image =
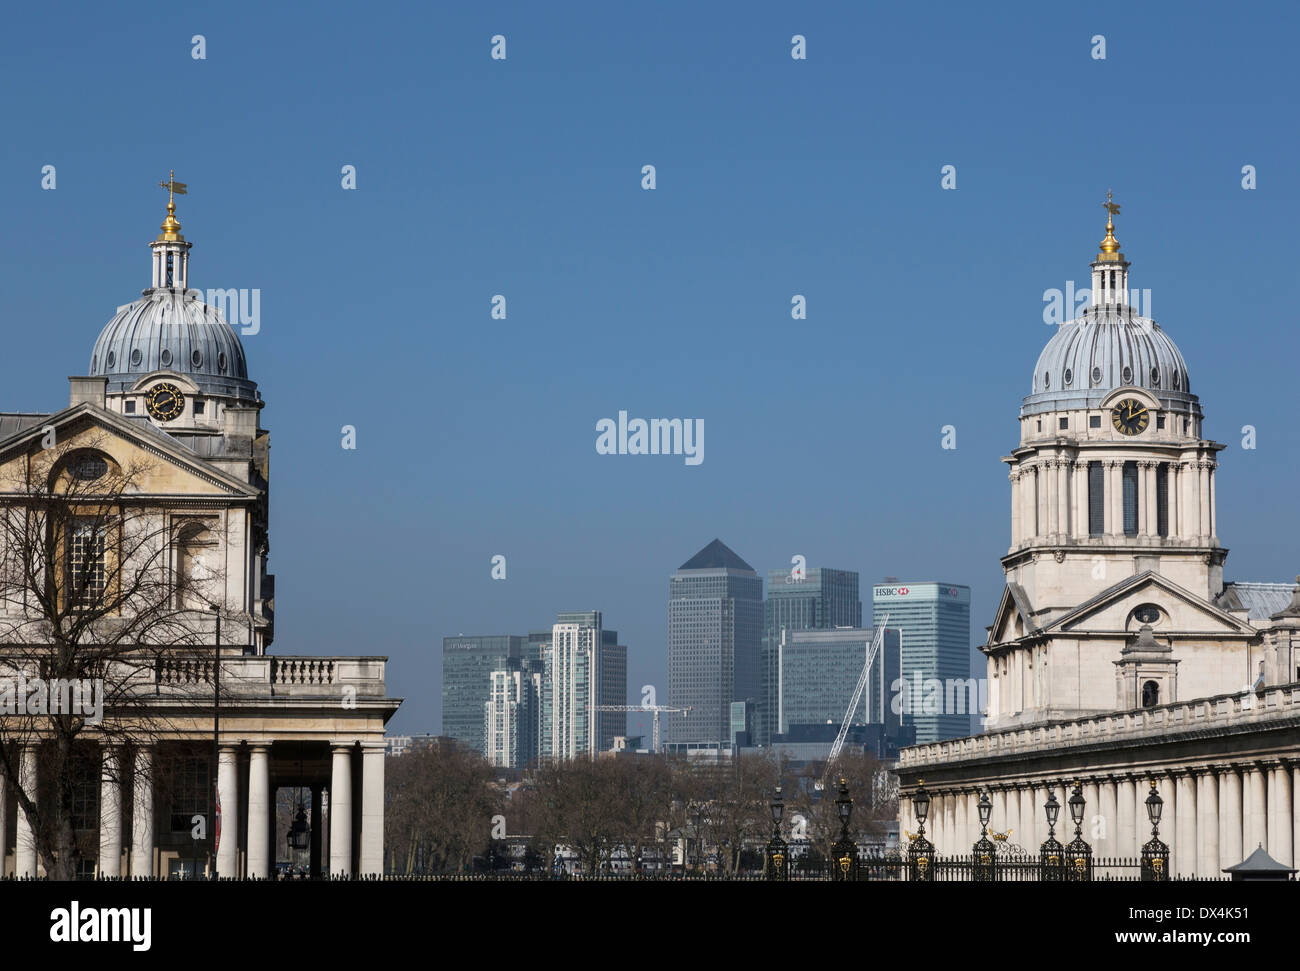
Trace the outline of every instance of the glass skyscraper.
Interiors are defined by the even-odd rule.
[[[601,705],[627,705],[627,648],[618,644],[618,632],[604,629],[601,611],[560,612],[552,629],[549,644],[539,645],[545,656],[542,684],[542,739],[541,754],[544,759],[564,760],[611,749],[615,735],[625,735],[626,713],[597,711]],[[527,640],[531,647],[534,638],[531,634]]]
[[[838,731],[869,655],[874,633],[872,629],[792,630],[786,627],[781,633],[777,654],[777,703],[774,732],[789,733],[792,725],[814,725],[831,724]],[[850,724],[883,724],[887,738],[899,739],[900,715],[891,704],[890,686],[899,676],[899,631],[892,626],[883,633],[882,644]]]
[[[890,580],[873,587],[873,623],[879,623],[888,612],[888,626],[901,631],[901,677],[906,693],[904,711],[910,714],[916,727],[916,743],[921,744],[970,735],[971,713],[957,708],[965,708],[969,693],[962,687],[970,682],[970,588],[964,585],[932,582],[898,583]],[[926,682],[937,682],[937,695],[942,700],[937,712],[921,702],[936,695]]]
[[[825,568],[810,568],[797,575],[790,571],[769,571],[767,585],[767,597],[764,603],[764,624],[760,650],[760,687],[754,722],[755,743],[768,746],[772,735],[781,730],[778,725],[778,650],[782,630],[820,630],[842,627],[861,628],[862,609],[859,591],[859,576],[857,572]]]
[[[670,576],[668,611],[668,705],[693,709],[684,716],[674,714],[664,726],[672,743],[732,744],[730,712],[732,701],[756,701],[760,690],[759,657],[762,623],[762,580],[752,567],[716,538]]]
[[[505,668],[507,659],[520,658],[525,638],[511,635],[476,635],[468,636],[444,637],[442,671],[442,733],[486,755],[484,705],[489,700],[493,671]]]

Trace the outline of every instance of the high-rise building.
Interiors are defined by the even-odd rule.
[[[777,724],[781,735],[788,735],[793,725],[833,724],[838,731],[870,653],[874,631],[860,628],[841,628],[829,630],[803,630],[784,628],[782,632],[777,654]],[[862,695],[851,719],[851,724],[877,724],[885,726],[885,736],[898,742],[901,715],[891,703],[891,686],[899,676],[900,630],[891,626],[885,632]]]
[[[623,713],[597,711],[599,705],[626,705],[627,648],[618,644],[618,632],[604,629],[600,611],[560,612],[545,651],[542,715],[543,723],[542,758],[566,760],[612,748],[615,736],[625,734],[626,717]]]
[[[525,638],[513,635],[444,636],[442,672],[442,734],[455,739],[486,755],[484,707],[490,696],[492,671],[503,668],[508,658],[520,658]]]
[[[752,567],[716,538],[670,576],[668,611],[668,705],[693,709],[681,717],[674,715],[666,726],[674,743],[731,744],[730,706],[733,701],[757,700],[759,689],[759,646],[762,623],[762,580]]]
[[[507,658],[503,666],[491,673],[489,698],[484,707],[485,754],[491,765],[501,768],[523,768],[539,759],[542,727],[541,706],[542,673],[524,658]]]
[[[901,676],[908,699],[943,699],[937,704],[909,704],[904,710],[910,713],[916,728],[916,742],[920,744],[969,735],[971,722],[966,685],[971,683],[970,662],[970,587],[958,584],[930,582],[902,583],[888,581],[873,587],[873,624],[879,624],[888,613],[888,627],[900,629]],[[927,682],[938,682],[937,690],[928,690]]]
[[[801,571],[768,571],[767,597],[764,603],[764,624],[760,652],[760,693],[755,712],[754,734],[758,745],[769,745],[771,735],[778,733],[777,656],[782,630],[820,630],[842,627],[861,628],[862,609],[859,591],[859,576],[857,572],[825,568],[812,568]]]

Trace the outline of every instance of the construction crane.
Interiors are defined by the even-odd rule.
[[[829,753],[822,780],[815,786],[819,790],[823,790],[846,739],[853,717],[870,676],[871,672],[883,643],[884,634],[889,617],[886,613],[881,623],[876,627],[866,659],[838,733]]]
[[[613,705],[590,706],[590,710],[601,712],[621,712],[625,713],[644,712],[653,712],[653,740],[652,751],[657,754],[660,749],[660,712],[676,713],[680,712],[684,715],[693,709],[693,706],[683,707],[677,707],[650,705],[640,706]]]

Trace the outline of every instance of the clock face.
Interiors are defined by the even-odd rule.
[[[1136,399],[1124,399],[1116,404],[1112,409],[1112,419],[1114,428],[1126,436],[1136,435],[1147,429],[1150,419],[1150,414],[1146,406]]]
[[[168,421],[174,419],[180,415],[184,406],[184,396],[180,389],[169,383],[162,383],[153,387],[146,395],[146,404],[149,414],[158,421]]]

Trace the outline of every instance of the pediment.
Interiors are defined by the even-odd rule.
[[[138,469],[138,480],[129,491],[133,494],[166,496],[246,498],[258,496],[258,489],[219,469],[150,424],[130,419],[89,403],[81,403],[52,415],[0,441],[0,493],[21,491],[27,465],[32,457],[46,452],[49,441],[61,454],[76,449],[93,449],[125,469]]]
[[[1167,630],[1172,632],[1216,634],[1229,633],[1252,635],[1255,631],[1249,624],[1223,611],[1208,601],[1155,572],[1146,571],[1114,585],[1055,620],[1046,628],[1046,632],[1077,633],[1087,632],[1110,633],[1135,630],[1134,611],[1140,607],[1150,605],[1159,609],[1164,615],[1157,625],[1157,634]]]
[[[1032,613],[1032,608],[1022,588],[1016,583],[1008,583],[1004,589],[993,624],[989,628],[989,645],[999,644],[1017,640],[1037,631]]]

